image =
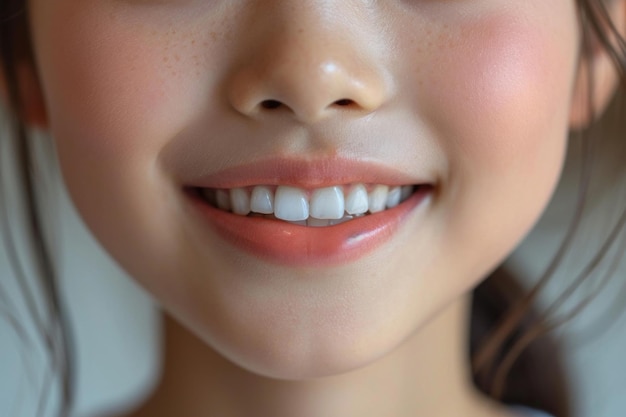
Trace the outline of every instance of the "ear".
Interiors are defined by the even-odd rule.
[[[575,83],[570,114],[570,128],[575,130],[584,128],[593,122],[596,118],[602,114],[613,96],[619,83],[619,76],[612,61],[607,52],[602,48],[597,40],[592,39],[592,43],[590,56],[584,57],[580,60],[577,76]],[[626,0],[618,0],[610,2],[606,6],[611,16],[613,23],[618,30],[622,37],[626,36]],[[594,87],[590,95],[590,83]]]
[[[32,64],[25,62],[18,62],[15,67],[19,94],[20,96],[21,108],[17,110],[20,120],[27,125],[34,127],[45,129],[48,127],[48,119],[46,111],[41,87],[39,81]],[[10,101],[8,87],[8,82],[3,71],[0,68],[0,97],[7,105]]]

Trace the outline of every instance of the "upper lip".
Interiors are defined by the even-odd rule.
[[[319,188],[334,185],[357,183],[394,185],[425,184],[433,184],[433,180],[409,174],[390,166],[368,161],[356,160],[335,157],[331,158],[308,159],[279,157],[273,157],[223,169],[217,172],[190,179],[186,185],[194,187],[209,188],[233,188],[257,185],[287,185],[305,188]]]

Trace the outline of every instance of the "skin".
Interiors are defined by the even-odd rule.
[[[156,392],[135,415],[227,415],[320,416],[324,415],[467,416],[509,415],[477,393],[470,382],[466,348],[469,290],[498,265],[532,227],[546,205],[560,176],[569,125],[584,119],[584,110],[571,103],[576,96],[579,34],[575,6],[572,0],[503,0],[396,2],[328,1],[289,1],[31,0],[30,9],[35,60],[41,93],[29,99],[40,123],[54,136],[67,188],[84,221],[111,256],[161,303],[167,315],[164,376]],[[269,156],[302,156],[313,158],[342,157],[393,166],[417,178],[427,178],[437,185],[432,201],[412,214],[392,240],[366,258],[338,266],[314,268],[278,266],[244,253],[197,225],[180,190],[185,179]],[[286,105],[275,111],[261,110],[258,103],[267,99],[279,100]],[[332,104],[348,97],[353,105],[342,107]]]

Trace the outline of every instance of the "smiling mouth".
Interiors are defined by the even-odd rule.
[[[391,186],[380,184],[356,184],[330,186],[321,188],[309,189],[283,185],[260,185],[227,189],[194,187],[191,191],[199,198],[214,208],[241,216],[256,217],[279,220],[296,225],[314,227],[324,227],[338,225],[359,218],[391,209],[401,204],[418,191],[424,191],[431,186],[426,184],[416,185],[399,185]]]
[[[214,233],[238,253],[240,250],[279,265],[300,267],[329,266],[351,262],[361,258],[393,238],[413,213],[423,218],[434,191],[432,184],[393,186],[358,183],[341,186],[329,186],[321,188],[302,188],[280,185],[264,185],[229,188],[187,187],[186,191],[195,217],[208,227],[207,237],[211,240]]]
[[[409,174],[393,166],[337,157],[302,160],[279,156],[222,169],[214,173],[200,174],[181,180],[189,205],[191,218],[198,220],[199,230],[213,250],[225,250],[224,255],[238,258],[244,253],[273,264],[290,267],[334,266],[353,262],[371,253],[397,236],[410,219],[412,223],[426,220],[438,187],[431,175]]]

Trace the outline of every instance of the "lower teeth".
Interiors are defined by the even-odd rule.
[[[340,219],[333,219],[329,220],[325,219],[319,219],[312,217],[307,218],[306,220],[298,221],[290,221],[279,219],[273,215],[262,214],[251,212],[245,217],[258,218],[262,218],[275,220],[279,220],[291,224],[312,227],[326,227],[340,224],[353,219],[367,215],[368,214],[354,215],[350,215],[346,214]]]

